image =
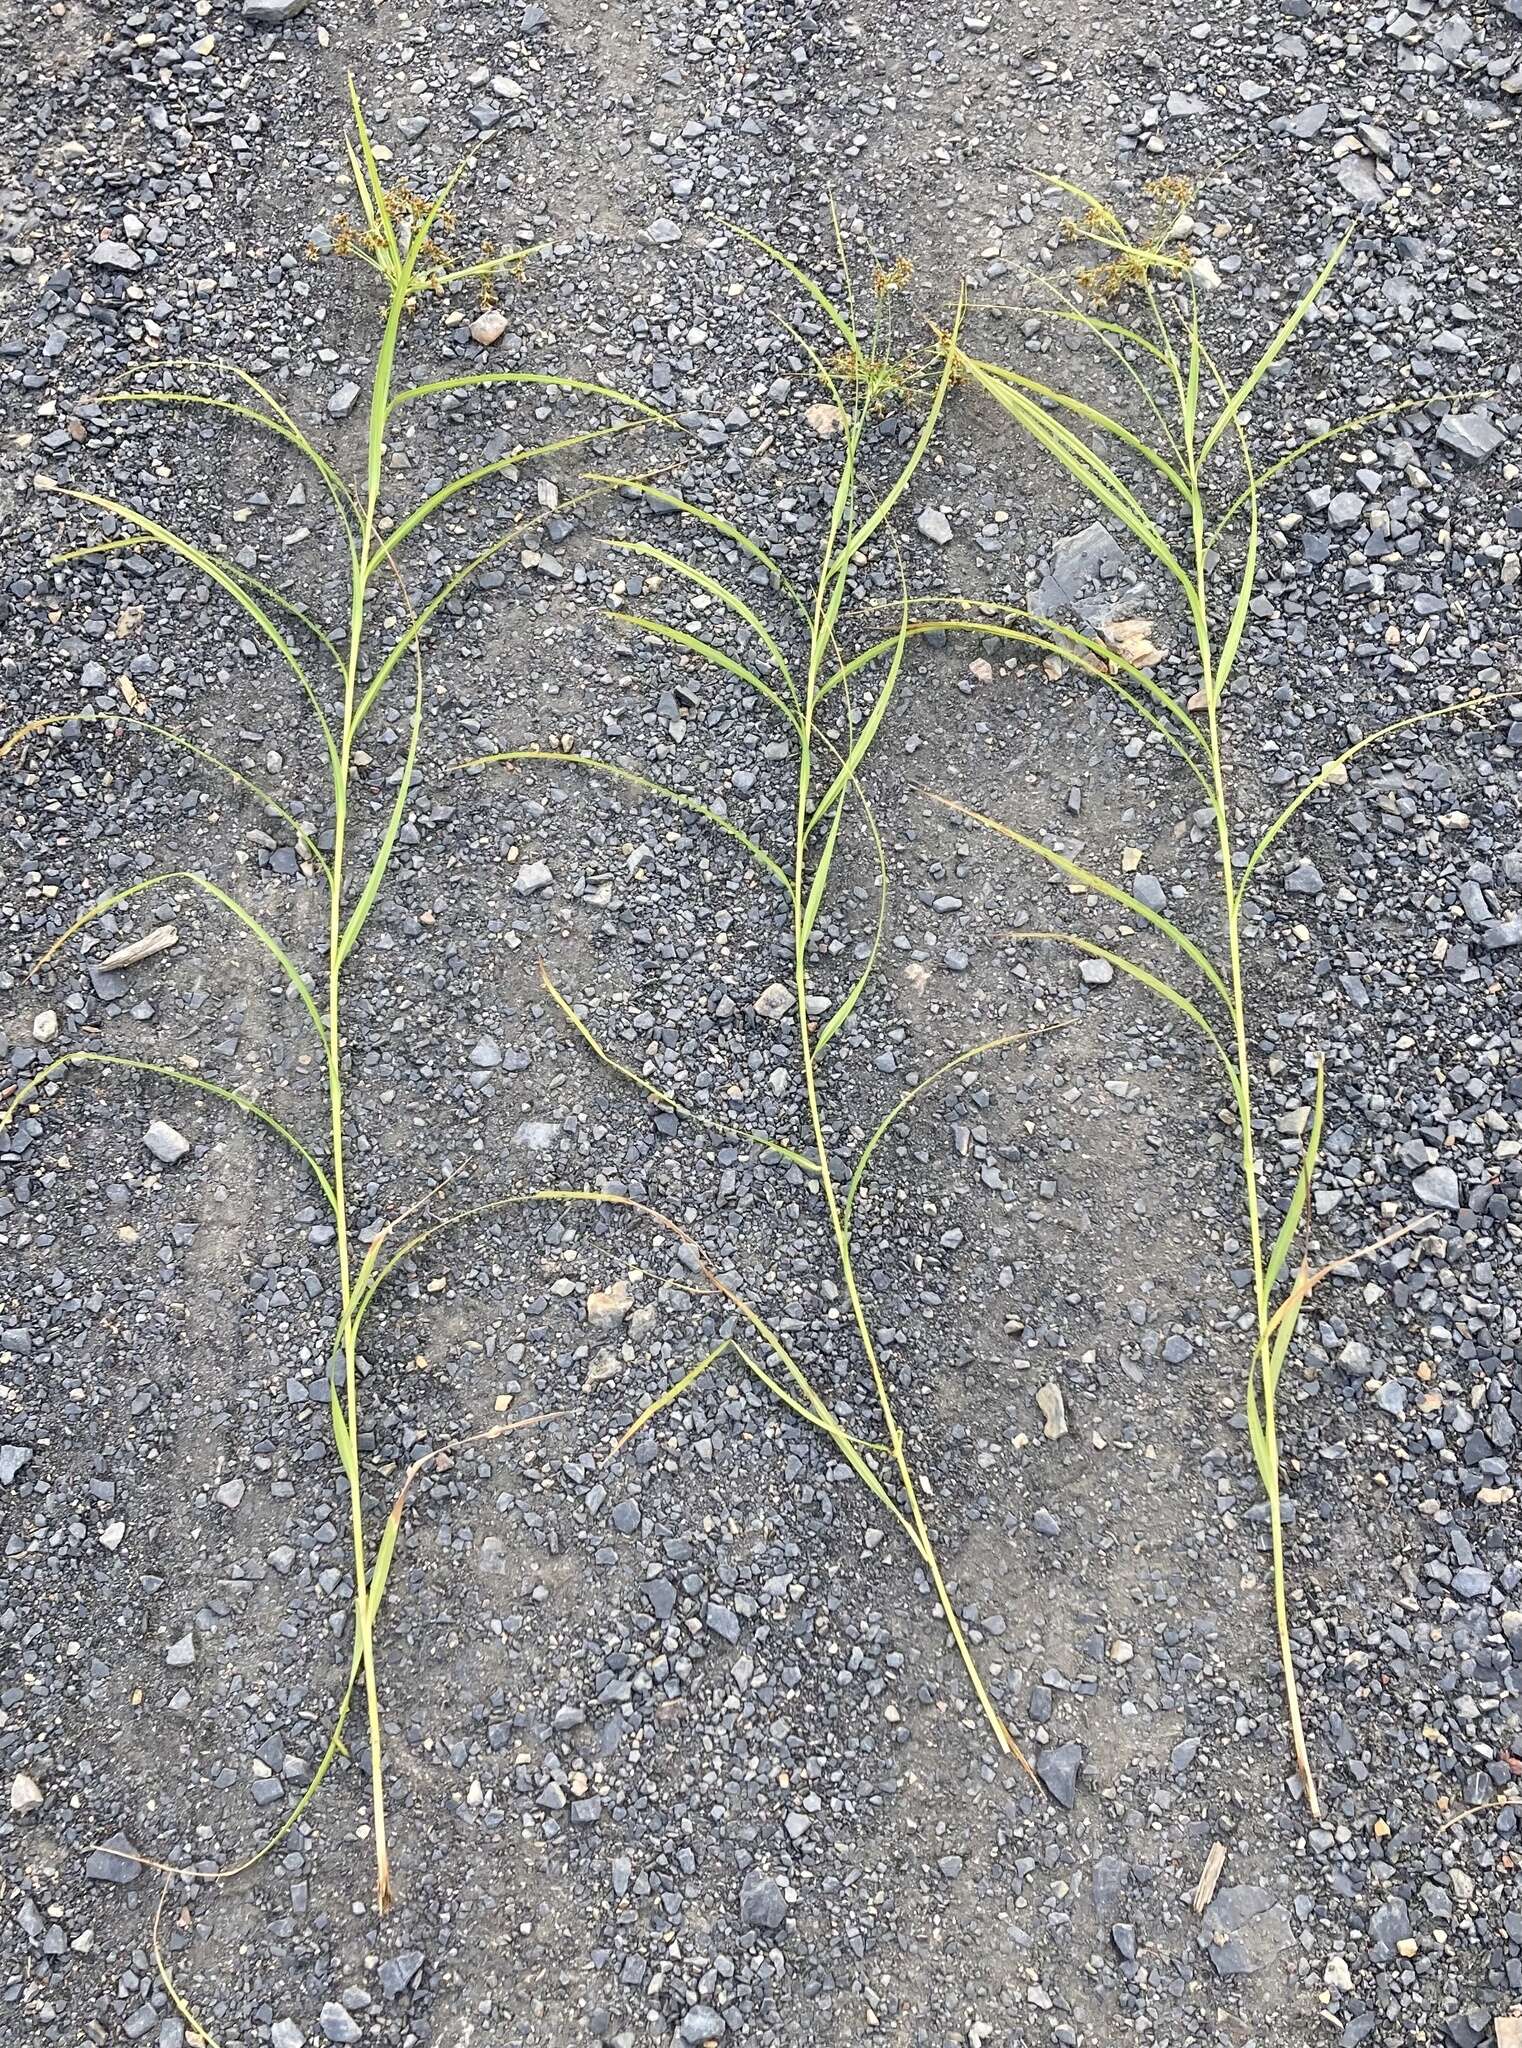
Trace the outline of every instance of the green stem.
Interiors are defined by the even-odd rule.
[[[847,1226],[831,1173],[809,1026],[806,909],[809,897],[807,854],[809,835],[812,732],[821,672],[833,632],[829,586],[844,587],[851,549],[837,561],[833,550],[846,492],[838,492],[816,596],[800,741],[792,881],[794,990],[801,1063],[812,1135],[820,1167],[819,1179],[840,1271],[858,1337],[869,1368],[917,1550],[924,1563],[978,1703],[1003,1753],[1013,1757],[1034,1777],[990,1695],[964,1633],[937,1558],[854,1269]],[[855,436],[849,436],[845,458],[848,468],[854,460]]]
[[[335,800],[328,954],[327,1069],[340,1288],[344,1403],[353,1457],[349,1469],[350,1515],[355,1577],[355,1622],[364,1679],[379,1911],[388,1911],[393,1899],[386,1826],[382,1735],[359,1455],[359,1404],[353,1274],[346,1195],[343,1087],[340,1066],[345,873],[349,779],[352,772],[367,583],[374,544],[393,365],[411,274],[411,259],[394,279],[370,396],[365,498],[358,557],[353,576]]]
[[[1255,1358],[1268,1361],[1271,1308],[1260,1199],[1253,1115],[1252,1075],[1241,942],[1241,903],[1237,887],[1219,716],[1219,701],[1207,607],[1207,541],[1193,421],[1189,420],[1185,451],[1190,482],[1196,592],[1195,620],[1207,724],[1208,753],[1226,924],[1230,1016],[1233,1030],[1242,1173],[1249,1232],[1257,1331]],[[1266,1470],[1262,1474],[1269,1514],[1274,1613],[1295,1762],[1313,1819],[1320,1816],[1320,1806],[1303,1730],[1288,1613],[1275,1405],[1267,1382],[1262,1380],[1263,1438]],[[1251,1380],[1247,1398],[1256,1398]]]

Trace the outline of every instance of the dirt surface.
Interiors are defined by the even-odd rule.
[[[1295,1627],[1323,1824],[1309,1818],[1291,1771],[1243,1409],[1249,1300],[1232,1133],[1195,1043],[1131,983],[1091,986],[1074,955],[1009,939],[1057,923],[1112,943],[1122,930],[1089,902],[923,798],[937,788],[1061,843],[1107,875],[1135,848],[1181,918],[1205,919],[1211,850],[1188,784],[1082,676],[915,652],[870,773],[893,886],[876,991],[842,1037],[828,1113],[844,1141],[961,1045],[1060,1021],[1061,1030],[930,1089],[882,1153],[863,1197],[857,1255],[956,1601],[1020,1740],[1080,1765],[1063,1799],[995,1755],[923,1575],[820,1438],[721,1365],[611,1465],[605,1454],[644,1405],[714,1341],[671,1243],[612,1212],[513,1211],[439,1241],[408,1267],[366,1331],[362,1445],[378,1517],[410,1461],[493,1420],[549,1418],[429,1473],[413,1492],[380,1649],[399,1905],[375,1905],[361,1762],[342,1763],[281,1846],[245,1879],[174,1887],[163,1936],[180,1995],[222,2048],[569,2048],[587,2042],[1516,2047],[1522,2010],[1522,21],[1518,6],[841,9],[314,2],[277,27],[226,4],[4,6],[5,727],[53,709],[146,710],[322,818],[322,763],[280,668],[210,583],[136,550],[50,566],[56,549],[100,536],[47,480],[125,498],[331,607],[340,588],[315,498],[280,444],[229,417],[83,403],[153,363],[227,357],[262,376],[352,474],[362,461],[376,295],[354,267],[303,253],[349,203],[340,139],[351,70],[392,166],[420,190],[485,135],[458,235],[550,247],[503,297],[510,330],[489,352],[469,338],[475,306],[425,306],[403,346],[413,381],[483,365],[560,368],[682,417],[682,486],[807,571],[834,488],[794,286],[724,224],[753,228],[835,282],[829,192],[864,283],[874,256],[915,266],[900,321],[943,318],[964,278],[985,353],[1125,401],[1072,331],[1034,320],[1030,270],[1068,274],[1057,173],[1143,215],[1161,171],[1197,185],[1198,245],[1220,274],[1207,320],[1239,377],[1350,225],[1352,242],[1318,316],[1252,409],[1271,456],[1394,397],[1410,407],[1278,477],[1265,498],[1265,563],[1231,710],[1243,805],[1261,824],[1325,760],[1383,719],[1487,691],[1485,718],[1442,720],[1360,761],[1347,786],[1306,807],[1267,872],[1250,929],[1268,1172],[1287,1182],[1315,1057],[1328,1056],[1327,1155],[1313,1241],[1324,1258],[1413,1215],[1440,1167],[1453,1177],[1438,1225],[1318,1297],[1282,1392]],[[353,1612],[342,1483],[327,1424],[325,1333],[334,1312],[332,1243],[299,1165],[232,1110],[139,1076],[78,1069],[5,1140],[0,1164],[0,2041],[179,2045],[188,2037],[149,1953],[158,1881],[100,1843],[212,1869],[249,1854],[321,1756]],[[797,1136],[785,1031],[753,1013],[791,958],[765,882],[719,834],[569,771],[470,774],[452,765],[493,746],[584,746],[722,795],[746,831],[786,834],[777,739],[742,697],[673,652],[618,627],[620,530],[679,545],[668,521],[573,504],[579,462],[510,478],[414,544],[422,596],[556,481],[563,510],[534,544],[451,604],[431,640],[421,782],[386,896],[355,959],[348,1024],[353,1202],[369,1228],[458,1172],[473,1201],[551,1181],[647,1198],[681,1220],[719,1268],[740,1273],[866,1437],[881,1430],[827,1258],[817,1199],[799,1174],[654,1111],[564,1028],[537,980],[546,960],[624,1060],[676,1095],[743,1103],[750,1123]],[[194,1061],[321,1131],[322,1077],[269,963],[187,887],[119,914],[34,980],[26,967],[81,909],[160,866],[229,877],[314,962],[317,892],[291,835],[204,770],[124,729],[84,722],[4,763],[3,1044],[15,1082],[60,1048]],[[1095,514],[1003,420],[957,392],[898,526],[912,585],[1022,601]],[[572,399],[422,406],[389,471],[397,513],[465,464],[596,420]],[[872,922],[872,868],[848,843],[821,976],[848,985]],[[374,727],[361,812],[377,831],[406,751],[400,711]],[[172,915],[178,944],[121,974],[110,949]],[[1127,555],[1137,612],[1177,635],[1155,567]],[[629,1322],[589,1329],[586,1296],[628,1282]],[[882,475],[915,425],[886,418],[871,460]],[[1068,1434],[1049,1440],[1034,1396],[1063,1390]],[[166,1165],[143,1145],[166,1119],[191,1141]],[[1226,1852],[1214,1903],[1191,1903],[1213,1843]]]

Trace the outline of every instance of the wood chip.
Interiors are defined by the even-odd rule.
[[[34,1780],[23,1772],[14,1778],[10,1791],[10,1810],[13,1815],[24,1816],[36,1810],[43,1802],[44,1795]]]
[[[1068,1429],[1064,1400],[1060,1387],[1054,1382],[1049,1382],[1037,1390],[1035,1397],[1036,1403],[1043,1417],[1045,1438],[1054,1441],[1066,1436]]]
[[[620,1277],[606,1290],[593,1290],[587,1295],[586,1310],[588,1322],[594,1329],[609,1330],[616,1328],[626,1320],[633,1305],[633,1296],[627,1279]]]
[[[177,927],[167,924],[155,928],[140,938],[123,945],[98,964],[100,972],[111,972],[124,970],[176,945],[178,941]]]
[[[1206,1858],[1192,1902],[1196,1915],[1203,1915],[1209,1906],[1215,1894],[1227,1855],[1226,1845],[1217,1841],[1212,1846]]]

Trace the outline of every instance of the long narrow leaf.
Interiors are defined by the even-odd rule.
[[[168,871],[141,879],[111,894],[73,922],[33,964],[33,975],[47,965],[72,938],[104,915],[142,892],[182,882],[200,890],[231,912],[242,923],[280,968],[285,980],[306,1008],[326,1052],[327,1042],[326,1027],[306,982],[285,950],[264,925],[241,902],[209,879],[192,871]]]
[[[1191,451],[1194,447],[1200,390],[1203,349],[1199,326],[1197,305],[1192,305],[1188,331],[1189,348],[1182,410],[1184,446]],[[1198,493],[1190,483],[1182,482],[1182,496],[1192,504]]]
[[[979,367],[988,378],[1019,390],[1043,406],[1055,407],[1116,440],[1146,461],[1182,500],[1187,501],[1190,494],[1190,484],[1171,459],[1115,417],[1061,389],[1024,375],[1007,366],[980,360]],[[1128,491],[1119,477],[1112,472],[1115,481]]]
[[[1232,996],[1219,970],[1198,945],[1171,920],[1107,880],[1050,847],[958,801],[929,790],[922,791],[931,801],[991,830],[1037,856],[1065,876],[1098,893],[1157,930],[1197,968],[1229,1010],[1232,1004]]]
[[[1325,1084],[1324,1064],[1318,1059],[1315,1072],[1315,1088],[1313,1110],[1304,1152],[1288,1206],[1265,1267],[1264,1291],[1266,1298],[1271,1299],[1294,1243],[1304,1212],[1318,1162],[1322,1138]]]
[[[967,605],[972,615],[910,619],[910,638],[939,633],[965,633],[1022,645],[1094,676],[1157,730],[1199,777],[1203,774],[1185,739],[1202,753],[1208,749],[1208,738],[1184,705],[1145,670],[1103,641],[1021,607],[985,605],[981,600],[962,599],[953,594],[918,596],[911,601],[915,608],[944,602]],[[843,662],[820,694],[824,696],[892,648],[893,641],[887,637]],[[1128,677],[1157,706],[1166,711],[1178,731],[1173,730],[1114,679],[1116,669]],[[1001,622],[1012,617],[1027,624],[1014,628]]]
[[[731,1339],[726,1335],[686,1372],[646,1406],[634,1421],[617,1438],[607,1453],[604,1462],[612,1462],[645,1427],[693,1386],[730,1348]]]
[[[616,1058],[583,1020],[555,984],[546,967],[541,962],[540,975],[542,985],[561,1014],[600,1061],[669,1112],[731,1139],[740,1139],[765,1153],[774,1153],[814,1177],[821,1173],[820,1162],[763,1133],[689,1107]]]
[[[24,1106],[38,1095],[53,1073],[77,1064],[93,1064],[147,1073],[203,1093],[243,1111],[279,1137],[312,1173],[330,1209],[336,1211],[336,1195],[327,1171],[309,1149],[284,1123],[239,1090],[227,1088],[178,1066],[129,1055],[121,1055],[80,1048],[68,1050],[28,1076],[0,1115],[0,1132],[8,1128]]]
[[[388,651],[358,699],[351,722],[351,741],[358,737],[377,699],[397,667],[408,657],[439,610],[455,596],[484,567],[514,543],[519,535],[511,533],[499,538],[481,551],[447,581],[430,601],[415,613]]]
[[[1234,604],[1226,635],[1214,664],[1206,668],[1207,686],[1218,702],[1227,687],[1243,637],[1255,588],[1259,547],[1259,527],[1257,483],[1249,444],[1235,413],[1232,421],[1247,482],[1249,521],[1247,541]],[[1227,387],[1214,360],[1199,342],[1196,334],[1194,353],[1203,358],[1218,389],[1224,394]]]
[[[908,630],[907,596],[902,601],[899,629],[894,643],[888,672],[874,700],[871,710],[852,739],[844,760],[819,801],[805,828],[805,842],[815,831],[820,821],[843,796],[847,787],[855,778],[875,738],[890,703],[901,671]]]
[[[1111,512],[1182,589],[1192,618],[1199,622],[1199,601],[1195,583],[1133,491],[1090,445],[1057,421],[1037,402],[988,373],[976,359],[961,355],[958,363],[1086,490]]]
[[[389,403],[392,415],[403,406],[434,396],[453,396],[468,390],[504,387],[533,387],[560,392],[574,392],[634,410],[650,422],[673,428],[677,423],[661,409],[619,389],[598,382],[549,372],[523,371],[479,371],[431,381],[394,393]]]
[[[848,349],[854,351],[858,343],[854,325],[807,272],[773,245],[747,228],[726,222],[728,230],[779,265],[820,311]]]
[[[856,1200],[863,1177],[875,1152],[901,1117],[934,1085],[959,1068],[994,1052],[1025,1044],[1050,1033],[1070,1027],[1071,1019],[989,1038],[959,1052],[939,1064],[927,1075],[903,1094],[898,1102],[876,1125],[864,1144],[848,1181],[842,1206],[845,1228],[849,1230]]]
[[[413,612],[406,627],[393,643],[356,702],[349,730],[351,743],[359,735],[375,703],[398,665],[412,653],[439,610],[456,596],[487,565],[544,520],[548,511],[543,507],[511,527],[454,573],[421,609]],[[561,509],[566,512],[603,493],[601,486],[573,496]]]
[[[187,752],[214,768],[247,792],[290,829],[302,849],[331,881],[330,867],[307,826],[293,815],[269,792],[219,756],[173,730],[137,716],[87,709],[46,714],[25,723],[0,743],[0,761],[15,748],[23,747],[31,736],[75,722],[101,722],[125,732],[147,732]]]
[[[128,389],[102,394],[93,402],[99,405],[134,404],[162,404],[209,409],[236,417],[271,433],[302,455],[318,472],[352,545],[351,515],[356,512],[350,491],[340,475],[283,410],[273,417],[255,407],[216,395],[177,390],[144,389]],[[207,365],[227,374],[246,376],[239,368],[208,359]],[[264,388],[250,377],[249,381],[263,393]]]
[[[461,493],[527,463],[569,451],[610,435],[642,428],[644,421],[626,421],[564,437],[557,441],[521,449],[472,470],[447,482],[405,516],[370,554],[367,575],[374,575],[413,532],[427,525],[443,507]]]
[[[763,569],[807,621],[808,613],[800,594],[771,553],[738,526],[658,483],[622,475],[589,472],[588,479],[622,491],[626,490],[707,528],[738,548]]]
[[[877,914],[874,931],[865,961],[849,992],[822,1026],[815,1041],[815,1059],[821,1059],[835,1037],[844,1027],[858,1006],[877,967],[885,934],[890,890],[885,852],[874,810],[858,783],[854,788],[872,840],[877,882]]]
[[[831,647],[844,596],[846,577],[836,575],[837,566],[843,562],[848,572],[853,556],[840,544],[854,504],[861,441],[867,417],[867,401],[864,389],[847,419],[844,447],[825,535],[810,622],[810,662],[806,696],[811,703],[817,695],[818,679],[827,648]],[[805,728],[803,787],[808,791],[807,760],[811,718]]]
[[[800,722],[796,706],[785,698],[752,669],[712,643],[682,628],[673,626],[644,614],[622,611],[618,615],[625,623],[665,640],[730,675],[752,690],[783,716],[796,732]]]
[[[330,725],[311,680],[292,647],[251,593],[213,557],[195,543],[122,502],[83,490],[54,486],[58,493],[125,521],[167,547],[227,593],[256,624],[298,681],[315,714],[335,781],[338,776],[338,752]]]
[[[394,801],[379,846],[368,871],[360,894],[342,930],[336,954],[336,966],[340,968],[365,928],[397,845],[412,788],[422,723],[424,692],[424,670],[419,651],[414,643],[413,651],[416,668],[414,700],[409,726],[407,750]]]
[[[354,77],[350,75],[348,84],[351,107],[363,165],[363,177],[356,180],[371,230],[378,229],[385,239],[393,264],[400,265],[402,259],[394,224],[385,202],[385,188],[373,150]]]
[[[955,368],[961,359],[958,346],[966,299],[960,296],[951,328],[944,339],[941,372],[918,435],[892,482],[860,525],[853,530],[840,552],[835,574],[838,594],[843,594],[849,565],[860,556],[876,532],[885,524],[916,473],[936,431]],[[826,624],[833,630],[833,617]]]
[[[1020,931],[1005,932],[1004,939],[1011,943],[1054,943],[1068,946],[1090,957],[1105,961],[1180,1012],[1198,1029],[1217,1055],[1234,1101],[1240,1114],[1243,1106],[1240,1083],[1234,1065],[1214,1027],[1196,1005],[1171,983],[1127,956],[1071,933],[1050,931]]]
[[[1179,440],[1157,400],[1151,384],[1126,351],[1136,349],[1158,364],[1166,364],[1164,352],[1138,329],[1100,315],[1091,308],[1079,306],[1066,295],[1055,280],[1038,275],[1033,280],[1057,302],[1045,311],[1045,317],[1075,324],[1099,340],[1111,358],[1132,382],[1178,466],[1183,461]],[[980,301],[980,307],[990,302]]]
[[[803,910],[800,927],[800,944],[806,948],[810,940],[825,894],[844,813],[843,794],[834,804],[829,816],[829,826],[823,847],[817,859],[815,871]]]
[[[616,551],[656,562],[673,574],[691,583],[718,602],[751,631],[764,648],[775,670],[795,703],[797,696],[790,666],[776,638],[745,600],[718,579],[651,542],[620,538],[607,543]]]
[[[359,1486],[359,1472],[355,1448],[340,1401],[337,1384],[330,1379],[329,1385],[330,1403],[330,1419],[335,1444],[343,1471],[351,1486]]]
[[[983,619],[945,617],[912,621],[909,631],[912,638],[942,632],[984,636],[1029,647],[1033,652],[1048,655],[1097,679],[1167,744],[1199,784],[1207,800],[1213,801],[1214,791],[1200,757],[1209,743],[1185,707],[1142,669],[1099,642],[1048,621],[1050,635],[1005,626]],[[1116,670],[1139,680],[1145,699],[1117,679]],[[1162,706],[1171,716],[1163,718],[1153,706]]]
[[[247,591],[301,625],[329,653],[341,676],[345,671],[345,663],[330,635],[304,607],[271,584],[256,576],[226,556],[208,551],[206,555]],[[139,551],[150,545],[161,545],[150,537],[136,534],[87,544],[59,552],[50,558],[52,565],[60,565],[130,549]]]
[[[1246,377],[1230,397],[1206,436],[1201,449],[1199,461],[1202,468],[1222,436],[1232,425],[1260,382],[1287,345],[1317,300],[1340,263],[1357,226],[1355,222],[1347,228],[1307,292],[1303,295]]]
[[[734,1348],[750,1372],[782,1404],[829,1439],[874,1496],[918,1547],[918,1537],[913,1525],[862,1454],[867,1452],[890,1457],[891,1446],[854,1435],[845,1429],[808,1381],[808,1398],[799,1398],[763,1368],[745,1347],[734,1340]],[[797,1379],[803,1378],[800,1368],[789,1358],[785,1361]]]
[[[1259,495],[1271,481],[1303,460],[1319,448],[1395,416],[1412,410],[1413,400],[1408,396],[1341,423],[1308,439],[1258,472],[1253,485],[1241,492],[1214,524],[1207,539],[1207,546],[1213,549],[1247,503],[1254,490]],[[1471,397],[1480,393],[1450,394]]]
[[[1308,784],[1282,809],[1253,847],[1237,884],[1237,900],[1239,907],[1258,866],[1303,806],[1321,789],[1333,782],[1344,768],[1361,753],[1403,731],[1434,720],[1459,717],[1471,712],[1515,701],[1516,691],[1481,693],[1451,704],[1432,707],[1389,723],[1368,734],[1322,766]]]
[[[459,765],[468,768],[536,762],[572,765],[618,780],[695,814],[739,845],[790,894],[792,883],[777,861],[723,814],[694,798],[610,761],[578,753],[538,749],[516,749],[469,758]]]

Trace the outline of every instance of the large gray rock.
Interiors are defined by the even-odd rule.
[[[90,262],[97,267],[124,273],[134,272],[142,267],[142,257],[127,244],[113,240],[105,240],[95,245],[90,254]]]
[[[777,1880],[758,1868],[752,1867],[742,1878],[739,1894],[740,1917],[744,1927],[765,1931],[776,1931],[782,1927],[787,1913],[785,1897]]]
[[[1222,1890],[1204,1915],[1203,1928],[1210,1959],[1219,1977],[1251,1975],[1264,1966],[1293,1941],[1288,1914],[1282,1902],[1263,1886],[1242,1885]]]
[[[1082,1746],[1075,1741],[1044,1748],[1037,1753],[1035,1767],[1038,1777],[1056,1802],[1066,1810],[1074,1806],[1083,1757]]]
[[[1506,436],[1484,412],[1475,411],[1467,413],[1449,413],[1438,422],[1437,439],[1447,447],[1475,464],[1485,462],[1502,444]]]
[[[1457,1175],[1451,1167],[1439,1164],[1428,1168],[1414,1179],[1413,1190],[1418,1200],[1427,1206],[1452,1211],[1461,1208],[1461,1193]]]
[[[1033,608],[1038,614],[1052,616],[1072,609],[1088,624],[1098,626],[1114,616],[1121,593],[1114,589],[1126,568],[1128,557],[1105,524],[1097,521],[1055,543],[1049,568],[1038,589]]]
[[[1343,191],[1361,208],[1378,206],[1386,196],[1375,163],[1369,158],[1360,154],[1351,154],[1344,157],[1337,163],[1334,174]]]
[[[86,1860],[84,1867],[86,1877],[97,1881],[123,1885],[137,1882],[145,1876],[144,1867],[138,1859],[134,1847],[124,1834],[118,1833],[92,1852]]]

